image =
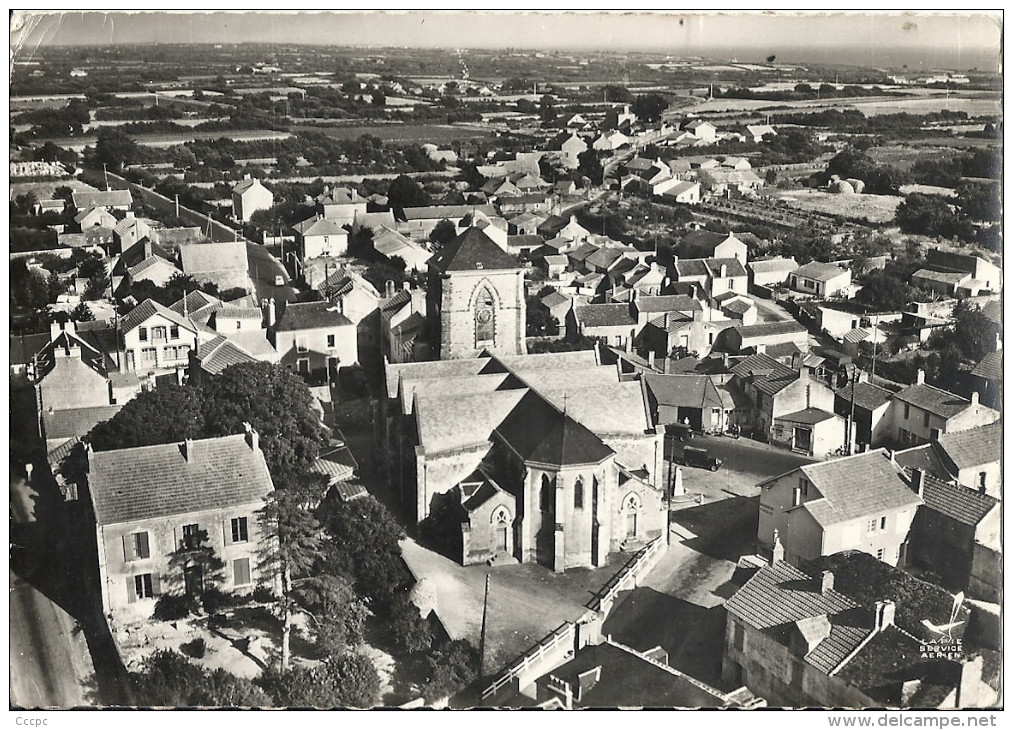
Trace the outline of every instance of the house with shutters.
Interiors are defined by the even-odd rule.
[[[268,537],[261,528],[258,514],[274,487],[256,431],[247,424],[244,434],[98,452],[89,451],[87,488],[96,532],[102,613],[113,620],[127,622],[150,618],[159,595],[198,595],[213,585],[226,592],[248,593],[258,585],[274,586],[274,575],[263,568],[263,553]],[[219,581],[200,558],[201,548],[210,548],[224,565]]]
[[[847,550],[863,551],[891,565],[903,564],[905,560],[908,536],[916,511],[922,500],[902,468],[883,448],[860,454],[801,466],[791,471],[760,483],[759,514],[757,541],[761,548],[771,550],[779,539],[783,548],[785,561],[799,567],[806,561]]]
[[[269,330],[270,341],[279,354],[282,365],[303,375],[322,372],[329,368],[334,376],[339,368],[348,367],[358,362],[357,327],[346,315],[342,314],[340,306],[327,301],[301,303],[291,302],[286,304],[277,321]]]
[[[120,365],[121,372],[154,373],[158,374],[183,370],[188,366],[191,350],[197,346],[198,328],[190,319],[150,299],[141,303],[120,320],[120,335],[123,350]]]
[[[318,212],[326,219],[335,221],[339,226],[352,225],[358,215],[367,213],[367,200],[359,195],[358,190],[347,188],[330,188],[326,185],[323,192],[315,200]]]
[[[347,250],[348,240],[348,232],[338,221],[320,217],[319,215],[293,225],[300,262],[323,256],[344,256]]]
[[[912,468],[921,468],[936,478],[949,483],[956,483],[997,498],[1002,497],[1002,473],[1001,466],[1002,444],[1002,424],[1000,420],[990,424],[960,431],[942,434],[934,441],[896,453],[897,462]]]
[[[996,662],[995,652],[979,649],[968,651],[964,631],[970,611],[944,589],[926,582],[859,552],[847,552],[824,558],[802,568],[787,563],[777,553],[769,564],[743,567],[743,573],[753,573],[723,606],[727,615],[722,677],[730,686],[744,686],[776,707],[929,708],[951,709],[993,706],[998,699],[997,682],[984,661]],[[947,625],[955,620],[952,636],[965,642],[965,650],[951,653],[931,649],[940,636],[927,627]]]
[[[924,371],[918,370],[916,382],[895,394],[885,417],[890,441],[901,446],[909,446],[923,444],[937,439],[944,434],[957,432],[996,422],[1000,417],[999,412],[980,404],[977,392],[972,393],[970,400],[928,384],[924,382]]]

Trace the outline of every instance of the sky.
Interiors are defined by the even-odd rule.
[[[15,46],[28,50],[43,45],[101,45],[113,43],[193,43],[244,42],[423,47],[578,49],[659,51],[676,55],[695,54],[755,61],[774,54],[781,61],[896,65],[997,68],[1001,38],[1000,14],[858,13],[831,14],[795,13],[676,14],[666,11],[627,13],[570,11],[546,13],[525,13],[512,11],[452,12],[417,11],[403,12],[213,12],[112,11],[102,12],[31,13],[14,18]]]

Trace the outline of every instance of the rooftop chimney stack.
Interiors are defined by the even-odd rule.
[[[972,406],[979,406],[979,393],[975,390],[971,395],[970,402]]]
[[[272,296],[272,298],[268,299],[267,306],[267,326],[272,327],[276,324],[276,309],[275,300]]]
[[[916,379],[916,384],[924,384],[925,380],[925,371],[922,369],[918,369]]]
[[[885,600],[887,601],[877,601],[875,604],[875,629],[877,633],[882,631],[894,624],[896,606],[893,601]]]
[[[912,475],[911,488],[917,493],[920,498],[924,498],[924,478],[925,474],[923,470],[919,468],[913,470]]]
[[[243,422],[246,443],[250,446],[251,450],[255,452],[259,451],[259,435],[249,422]]]
[[[834,589],[834,574],[830,571],[822,571],[821,576],[821,593],[825,594]]]
[[[191,439],[186,439],[183,444],[183,455],[185,460],[189,463],[194,463],[196,454],[194,452],[194,441]]]
[[[771,563],[774,564],[774,563],[784,561],[785,552],[784,547],[780,540],[779,532],[776,528],[774,531],[774,539]]]

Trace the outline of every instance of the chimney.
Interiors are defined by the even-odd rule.
[[[243,177],[244,180],[249,180],[251,179],[251,175],[249,173],[245,173]]]
[[[755,347],[756,353],[759,354],[764,354],[766,349],[766,344],[764,343],[758,343]]]
[[[411,285],[410,281],[405,280],[407,281],[403,282],[403,287],[402,287],[404,291],[411,291]]]
[[[667,329],[669,325],[670,313],[666,312],[665,314],[664,312],[664,325],[665,329]]]
[[[143,242],[143,248],[144,258],[152,257],[152,244],[151,239],[145,238]]]
[[[894,601],[885,600],[887,601],[877,601],[874,608],[875,614],[875,624],[874,628],[877,633],[883,631],[894,623],[896,608]]]
[[[978,406],[980,397],[978,392],[974,390],[971,394],[970,402],[972,406]]]
[[[834,589],[834,574],[830,571],[822,571],[821,576],[821,593],[825,594]]]
[[[911,488],[917,493],[920,498],[924,498],[924,477],[925,475],[923,470],[919,468],[915,468],[912,473]]]
[[[720,268],[720,277],[722,278],[726,278],[727,276],[727,266],[726,264],[722,264]]]
[[[916,377],[916,384],[924,384],[925,380],[925,371],[922,369],[918,369]]]
[[[133,210],[127,210],[125,214],[125,219],[127,219],[131,220],[135,218],[135,214]]]
[[[395,282],[392,280],[386,280],[385,285],[385,298],[392,298],[395,293]]]
[[[268,300],[267,305],[267,327],[273,327],[276,322],[276,309],[275,300],[273,297]]]
[[[243,424],[245,435],[245,441],[250,446],[251,450],[255,452],[259,451],[259,434],[248,422],[244,422]]]
[[[189,463],[193,463],[196,455],[193,448],[194,441],[191,439],[186,439],[183,443],[182,447],[184,459]]]
[[[774,532],[774,540],[772,552],[771,564],[784,561],[785,552],[784,547],[780,540],[779,531],[775,529]]]

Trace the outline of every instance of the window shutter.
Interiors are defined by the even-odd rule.
[[[142,559],[146,559],[150,557],[150,553],[148,537],[148,532],[138,533],[138,556]]]
[[[238,586],[250,584],[250,565],[248,557],[233,561],[234,575],[234,585]]]
[[[161,595],[160,580],[159,573],[151,573],[152,589],[152,595],[157,596]]]
[[[122,535],[124,559],[127,563],[134,559],[133,554],[133,538],[131,534]]]
[[[223,521],[223,544],[226,546],[233,544],[232,537],[231,524],[231,520],[226,517]]]
[[[126,576],[127,594],[127,603],[135,603],[137,599],[135,585],[135,580],[133,576]]]

